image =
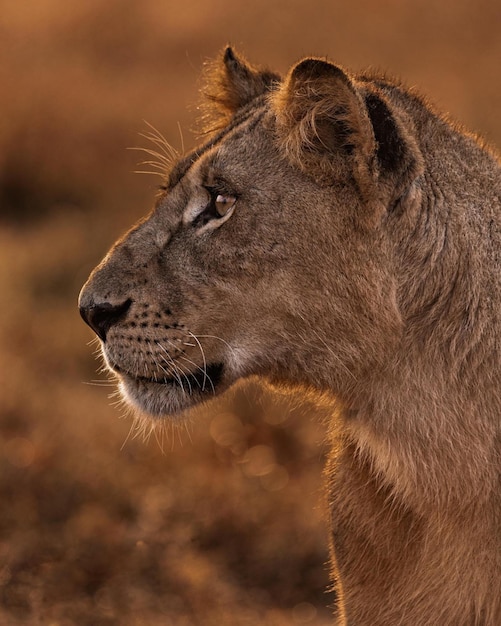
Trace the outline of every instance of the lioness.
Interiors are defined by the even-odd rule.
[[[447,122],[414,93],[385,78],[369,74],[354,76],[324,60],[308,58],[295,65],[285,78],[251,67],[228,47],[206,90],[212,107],[212,131],[205,143],[173,165],[153,212],[118,241],[84,286],[79,303],[83,318],[99,336],[107,365],[116,374],[123,397],[153,418],[182,416],[189,408],[220,393],[241,378],[255,374],[282,385],[301,385],[333,399],[332,451],[328,470],[333,551],[332,569],[339,599],[338,624],[381,626],[501,625],[501,422],[500,371],[501,171],[498,159],[475,138]]]

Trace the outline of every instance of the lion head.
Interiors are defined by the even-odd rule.
[[[271,72],[255,70],[228,48],[210,77],[207,90],[211,126],[207,141],[172,165],[152,212],[118,241],[90,277],[82,291],[79,304],[83,318],[99,336],[107,365],[117,375],[123,396],[142,411],[154,416],[176,415],[228,388],[237,380],[253,374],[289,384],[301,383],[347,397],[366,372],[380,365],[401,331],[401,317],[397,303],[397,283],[387,225],[400,201],[420,193],[412,187],[421,170],[421,156],[400,115],[392,111],[384,93],[373,81],[354,79],[337,66],[319,59],[307,59],[294,66],[284,81]]]

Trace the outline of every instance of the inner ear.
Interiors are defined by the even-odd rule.
[[[327,151],[333,154],[338,154],[351,155],[355,147],[351,136],[352,134],[351,129],[341,110],[338,114],[326,119],[316,119],[314,125],[314,133],[311,138],[311,144],[319,149]]]
[[[386,103],[377,94],[371,93],[366,96],[365,100],[368,112],[373,128],[377,144],[377,158],[383,170],[390,172],[396,171],[404,158],[406,150],[406,145],[398,129],[396,121],[392,115]]]
[[[390,182],[394,197],[399,198],[412,183],[423,172],[422,156],[414,138],[405,128],[398,116],[392,111],[382,95],[376,92],[370,92],[365,97],[366,106],[372,125],[377,145],[376,154],[382,181]]]
[[[279,75],[267,70],[259,69],[251,65],[235,52],[232,47],[228,46],[221,57],[214,62],[207,65],[205,73],[205,84],[202,91],[205,98],[204,115],[205,132],[216,130],[227,125],[232,116],[240,109],[259,97],[272,90],[280,80]]]

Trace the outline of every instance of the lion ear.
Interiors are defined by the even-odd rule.
[[[293,68],[281,86],[273,96],[279,141],[284,148],[289,159],[320,182],[331,184],[338,180],[353,176],[365,198],[378,197],[387,205],[397,199],[423,171],[422,158],[415,140],[405,129],[405,125],[374,86],[369,90],[368,81],[358,82],[337,66],[319,59],[309,58],[302,61]],[[374,193],[378,183],[378,193]]]
[[[205,85],[202,91],[206,101],[204,108],[205,125],[209,127],[209,131],[225,126],[236,112],[256,98],[272,90],[276,84],[280,81],[280,77],[275,73],[265,70],[260,70],[252,66],[237,54],[229,45],[225,50],[222,58],[206,66],[205,79]]]
[[[349,76],[339,67],[320,59],[308,58],[293,67],[274,99],[279,137],[290,159],[317,179],[332,183],[338,178],[345,176],[350,168],[358,177],[367,177],[375,164],[376,143],[372,127],[363,99]]]

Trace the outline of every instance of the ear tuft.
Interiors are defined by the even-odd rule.
[[[258,69],[249,64],[232,49],[229,45],[224,51],[222,58],[206,65],[205,74],[205,86],[201,89],[206,101],[202,106],[204,132],[212,132],[226,126],[233,115],[240,109],[258,97],[272,90],[281,79],[278,75],[270,71]]]
[[[231,46],[228,45],[225,49],[224,55],[223,59],[225,64],[238,61],[237,60],[237,58]]]

